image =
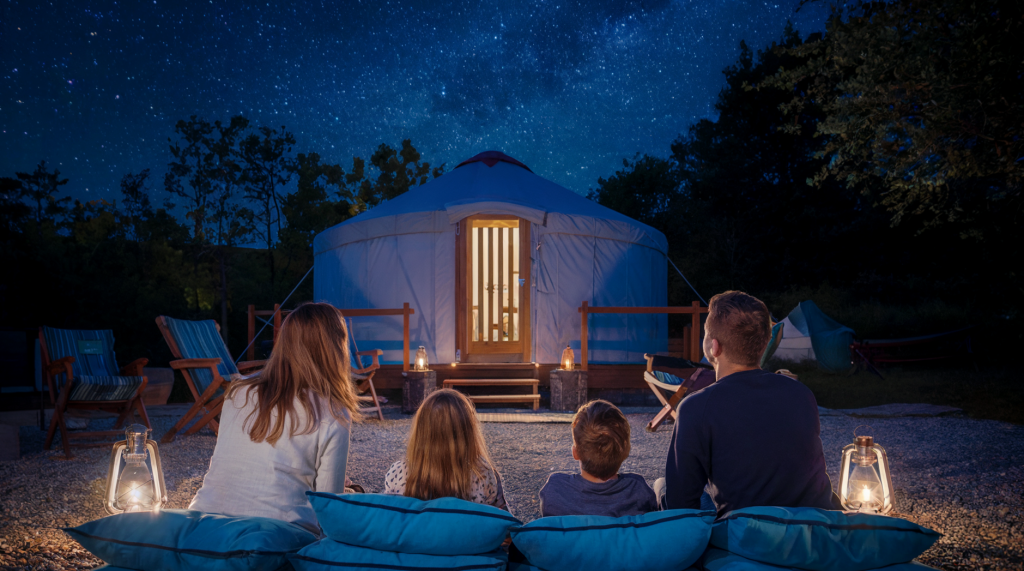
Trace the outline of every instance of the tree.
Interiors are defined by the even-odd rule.
[[[43,159],[32,174],[17,171],[16,175],[21,184],[21,197],[28,200],[30,207],[30,216],[35,225],[37,236],[41,238],[43,228],[45,224],[55,225],[58,218],[67,215],[71,197],[56,198],[60,188],[68,183],[68,179],[60,179],[60,171],[55,169],[51,174],[48,169]]]
[[[373,182],[366,178],[360,182],[359,190],[356,196],[360,212],[403,194],[413,186],[426,183],[429,179],[439,177],[444,171],[444,165],[431,169],[430,163],[420,162],[421,156],[409,139],[402,141],[400,150],[393,149],[388,144],[381,144],[371,157],[370,163],[379,170],[378,177]],[[358,171],[362,171],[360,159]]]
[[[22,200],[22,183],[16,178],[0,177],[0,231],[6,237],[19,233],[23,223],[30,213],[30,209]]]
[[[627,159],[623,159],[623,169],[615,172],[611,177],[598,179],[598,188],[590,191],[588,198],[630,217],[655,227],[666,228],[668,222],[665,215],[670,212],[673,200],[679,196],[679,178],[673,161],[638,153],[631,162]]]
[[[764,85],[791,90],[791,97],[780,108],[791,117],[812,106],[820,106],[826,117],[815,125],[787,124],[790,133],[810,128],[825,143],[817,156],[827,159],[809,180],[820,188],[834,180],[864,193],[889,210],[894,225],[913,218],[915,227],[951,226],[967,237],[981,238],[988,228],[1008,229],[1003,215],[1020,216],[1024,172],[1024,100],[1020,97],[1021,75],[1020,37],[1024,34],[1024,4],[995,0],[898,0],[894,2],[860,2],[847,12],[835,12],[822,39],[782,48],[782,52],[803,60],[801,65],[786,68]]]
[[[212,177],[216,191],[214,192],[215,206],[212,215],[213,222],[217,227],[214,242],[216,248],[219,270],[221,321],[221,333],[224,339],[228,339],[229,333],[228,308],[229,301],[228,270],[231,248],[240,243],[244,243],[254,231],[254,218],[253,211],[238,204],[239,195],[242,188],[241,179],[242,171],[236,146],[239,139],[250,123],[244,116],[234,116],[226,126],[219,121],[214,122],[214,128],[218,134],[218,138],[211,141],[210,149],[215,158],[216,165],[213,170]]]
[[[283,125],[279,131],[268,127],[260,127],[259,134],[251,134],[242,140],[239,147],[239,154],[242,166],[241,180],[245,189],[245,198],[256,206],[253,210],[255,220],[260,224],[256,228],[256,233],[266,245],[270,272],[270,284],[272,292],[275,280],[274,242],[281,229],[281,205],[283,198],[281,191],[290,181],[295,169],[295,160],[292,154],[292,148],[295,143],[294,137]]]
[[[181,140],[174,143],[170,137],[170,151],[175,160],[168,164],[168,171],[165,176],[164,184],[167,192],[186,201],[186,219],[192,221],[192,242],[200,245],[207,241],[206,226],[208,203],[215,190],[212,179],[215,175],[216,163],[216,156],[212,149],[213,142],[211,136],[216,126],[203,119],[192,115],[188,121],[180,120],[175,124],[175,132]]]
[[[123,176],[120,183],[121,193],[121,212],[119,223],[122,234],[129,240],[137,243],[141,241],[141,227],[144,221],[152,216],[153,212],[149,196],[147,183],[150,173],[149,169],[144,169],[137,174],[128,173]]]

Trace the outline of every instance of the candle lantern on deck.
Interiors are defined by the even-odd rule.
[[[414,371],[427,371],[429,365],[427,357],[427,353],[424,346],[419,346],[416,353],[414,365]]]
[[[839,487],[840,500],[845,509],[868,513],[888,514],[893,508],[893,490],[889,466],[885,450],[875,442],[871,436],[855,436],[854,442],[843,449]]]
[[[149,428],[134,423],[126,428],[126,440],[115,443],[111,455],[105,504],[106,511],[111,514],[126,512],[151,511],[159,509],[166,500],[166,490],[157,445],[153,440],[148,439]]]
[[[574,352],[568,344],[564,350],[563,350],[561,358],[561,368],[564,370],[574,370],[574,365],[575,359]]]

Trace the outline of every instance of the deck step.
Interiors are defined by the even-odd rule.
[[[485,403],[531,403],[534,410],[539,410],[540,396],[538,392],[539,379],[505,378],[499,379],[492,378],[488,379],[444,379],[443,388],[468,387],[486,387],[493,388],[516,387],[528,387],[532,390],[530,394],[466,395],[474,404]]]
[[[539,406],[540,398],[540,394],[508,394],[506,395],[466,395],[471,402],[478,403],[512,403],[523,402],[534,403],[535,409]]]
[[[446,387],[451,386],[536,386],[540,383],[538,379],[445,379],[442,385]]]

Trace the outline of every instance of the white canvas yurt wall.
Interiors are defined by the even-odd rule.
[[[602,206],[531,172],[525,165],[501,153],[487,152],[468,160],[442,176],[319,234],[315,239],[314,295],[317,300],[329,302],[340,308],[397,308],[409,301],[415,312],[410,321],[411,347],[426,346],[431,364],[454,362],[456,346],[456,232],[460,219],[479,214],[502,214],[518,216],[531,222],[531,287],[532,361],[557,364],[562,349],[570,342],[579,356],[580,320],[578,308],[584,300],[595,306],[665,306],[667,302],[667,241],[661,232]],[[667,321],[664,315],[590,315],[589,335],[590,363],[643,362],[643,352],[667,351]],[[402,321],[400,317],[353,318],[353,334],[361,349],[384,348],[384,362],[401,363]]]

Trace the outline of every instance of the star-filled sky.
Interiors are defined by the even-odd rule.
[[[174,123],[193,114],[213,120],[244,114],[256,125],[285,126],[295,134],[298,152],[314,152],[349,169],[353,155],[367,158],[381,142],[395,146],[408,137],[430,163],[452,166],[482,150],[501,150],[523,161],[539,174],[583,194],[637,152],[668,156],[670,143],[695,120],[714,116],[713,103],[723,84],[722,69],[736,60],[741,39],[757,50],[779,37],[788,19],[804,34],[822,28],[828,6],[815,2],[795,12],[799,0],[546,0],[499,1],[349,0],[340,1],[158,0],[0,0],[0,177],[31,171],[42,158],[72,181],[62,190],[80,200],[117,199],[122,174],[152,168],[154,196],[160,197]]]

